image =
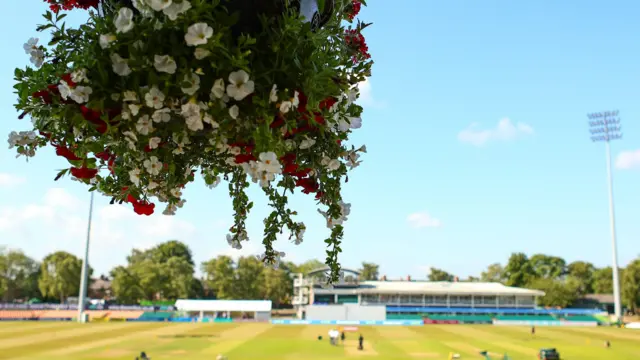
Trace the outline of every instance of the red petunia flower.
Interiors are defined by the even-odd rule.
[[[97,174],[98,173],[98,169],[93,169],[87,168],[83,166],[83,167],[79,168],[75,167],[72,167],[70,171],[73,176],[80,179],[90,179],[94,178]]]
[[[318,192],[319,186],[315,179],[311,178],[303,178],[301,179],[296,180],[296,186],[301,187],[303,188],[302,192],[306,194]]]
[[[66,147],[62,145],[55,145],[56,150],[56,154],[65,158],[70,161],[74,161],[81,160],[83,159],[79,157],[74,154],[71,150]]]
[[[257,158],[251,154],[240,154],[235,156],[235,162],[238,164],[246,163],[250,161],[254,161],[258,159]]]
[[[347,15],[351,21],[352,20],[359,14],[359,13],[361,9],[362,3],[358,0],[352,0],[351,6],[348,10]]]
[[[46,90],[42,90],[40,91],[35,92],[31,95],[35,98],[39,98],[46,104],[51,104],[52,102],[52,97],[50,92]]]
[[[104,151],[100,152],[95,154],[96,158],[100,159],[104,161],[108,161],[111,159],[111,155],[106,148]]]
[[[144,201],[134,201],[133,204],[134,211],[136,214],[149,216],[153,214],[154,212],[155,204]]]

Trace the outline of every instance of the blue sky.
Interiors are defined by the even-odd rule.
[[[344,197],[352,206],[341,259],[344,266],[357,267],[362,260],[380,263],[383,275],[425,277],[426,267],[435,266],[460,275],[478,274],[491,262],[504,262],[512,251],[560,255],[569,260],[589,260],[600,266],[611,264],[604,144],[590,142],[586,113],[619,108],[625,138],[612,144],[614,158],[625,152],[627,169],[614,169],[620,263],[624,264],[640,254],[640,123],[639,86],[640,23],[636,22],[640,5],[631,1],[446,1],[407,0],[390,2],[371,0],[359,17],[375,24],[365,32],[375,64],[372,77],[364,88],[364,126],[351,137],[356,146],[365,142],[369,152],[345,185]],[[67,179],[54,183],[55,170],[67,166],[49,150],[27,163],[2,146],[0,156],[0,244],[22,248],[37,258],[54,249],[65,249],[81,255],[89,196],[83,188]],[[223,187],[211,192],[200,182],[186,189],[187,205],[173,219],[157,215],[147,218],[135,217],[129,209],[108,206],[108,199],[97,198],[91,261],[100,273],[121,262],[133,246],[147,246],[172,237],[188,242],[199,261],[222,253],[235,255],[259,252],[262,220],[268,208],[256,190],[257,207],[252,214],[249,227],[252,245],[238,253],[228,249],[224,236],[231,220],[231,204]],[[21,45],[32,35],[46,5],[38,0],[9,1],[0,29],[11,37],[3,38],[0,65],[0,133],[27,129],[29,121],[19,122],[13,106],[13,69],[29,63]],[[323,238],[328,233],[311,197],[298,196],[292,201],[308,226],[305,243],[296,247],[283,240],[277,245],[296,261],[323,257]]]

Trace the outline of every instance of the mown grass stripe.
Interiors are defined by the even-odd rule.
[[[119,324],[105,324],[99,324],[103,326],[97,326],[90,324],[84,324],[84,327],[80,327],[72,330],[57,332],[53,332],[49,334],[40,336],[33,336],[17,339],[11,339],[15,343],[9,346],[5,345],[2,351],[0,351],[0,359],[6,359],[14,357],[17,355],[24,356],[30,354],[72,346],[76,344],[88,342],[97,338],[102,338],[120,335],[124,333],[134,333],[143,329],[153,328],[155,324],[130,324],[123,323]],[[23,341],[16,342],[18,339]]]
[[[154,341],[158,335],[179,334],[190,328],[193,324],[157,323],[141,323],[146,326],[130,331],[124,331],[109,333],[116,336],[104,337],[97,338],[93,337],[80,342],[50,349],[42,354],[46,354],[51,357],[62,356],[66,358],[73,354],[77,354],[85,352],[89,352],[93,353],[98,349],[120,344],[126,341],[138,341],[140,345],[145,347]],[[27,360],[25,359],[14,359],[17,360]]]
[[[49,330],[57,330],[64,329],[64,326],[60,325],[74,325],[69,323],[51,322],[42,323],[40,322],[25,322],[15,323],[10,326],[6,326],[4,323],[0,322],[4,326],[0,327],[0,339],[6,339],[10,338],[19,337],[29,334],[35,334],[45,332]],[[72,326],[68,326],[69,328]]]

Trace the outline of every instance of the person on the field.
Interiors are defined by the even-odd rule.
[[[532,326],[531,329],[531,334],[534,335],[535,335],[535,326]]]
[[[342,332],[340,338],[341,336],[341,342],[344,343],[345,339],[346,335],[345,337],[345,333],[344,331]]]
[[[608,348],[606,349],[610,348],[610,342],[607,340],[605,340],[605,348]]]
[[[361,333],[358,340],[359,343],[358,348],[358,350],[363,350],[363,343],[364,339]]]

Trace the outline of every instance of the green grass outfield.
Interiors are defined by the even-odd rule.
[[[566,360],[640,360],[640,330],[605,328],[581,328],[539,327],[534,338],[526,327],[501,327],[489,325],[428,325],[420,327],[382,326],[359,328],[365,339],[365,351],[357,351],[357,333],[348,333],[346,344],[334,347],[327,340],[328,326],[315,326],[278,325],[246,323],[224,324],[200,323],[126,323],[120,322],[83,324],[55,322],[0,322],[0,359],[65,360],[125,359],[133,360],[140,351],[145,351],[153,360],[166,359],[213,360],[219,354],[225,354],[229,360],[336,359],[447,359],[449,352],[459,353],[462,359],[483,359],[478,354],[478,350],[488,350],[498,360],[505,351],[514,360],[536,359],[538,348],[555,346]],[[606,338],[613,346],[607,350],[603,345]],[[321,341],[316,339],[319,334],[325,338]]]

